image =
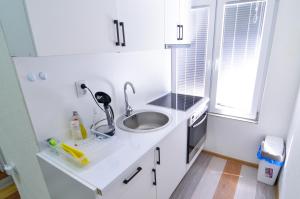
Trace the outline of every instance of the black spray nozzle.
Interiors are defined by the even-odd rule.
[[[107,94],[104,92],[96,92],[95,95],[95,97],[98,102],[99,103],[101,103],[105,106],[103,107],[107,107],[111,102],[111,97]]]

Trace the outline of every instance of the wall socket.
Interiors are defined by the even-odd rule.
[[[86,89],[82,89],[81,86],[82,84],[86,84],[84,85],[88,86],[87,83],[87,81],[85,80],[79,80],[75,82],[75,88],[77,96],[77,97],[81,97],[85,95],[87,92],[87,90]]]

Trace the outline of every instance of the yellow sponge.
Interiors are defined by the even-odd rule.
[[[84,152],[81,151],[71,146],[64,143],[63,144],[62,142],[61,147],[64,151],[68,153],[75,159],[80,162],[80,164],[84,166],[88,164],[89,164],[89,159],[85,156]]]

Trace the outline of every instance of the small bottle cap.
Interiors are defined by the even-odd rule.
[[[73,111],[73,115],[78,115],[78,112],[77,111]]]

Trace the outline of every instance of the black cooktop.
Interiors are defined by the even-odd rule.
[[[149,103],[149,104],[154,105],[170,108],[179,110],[186,111],[203,98],[198,96],[186,95],[173,93],[169,93],[165,95]]]

